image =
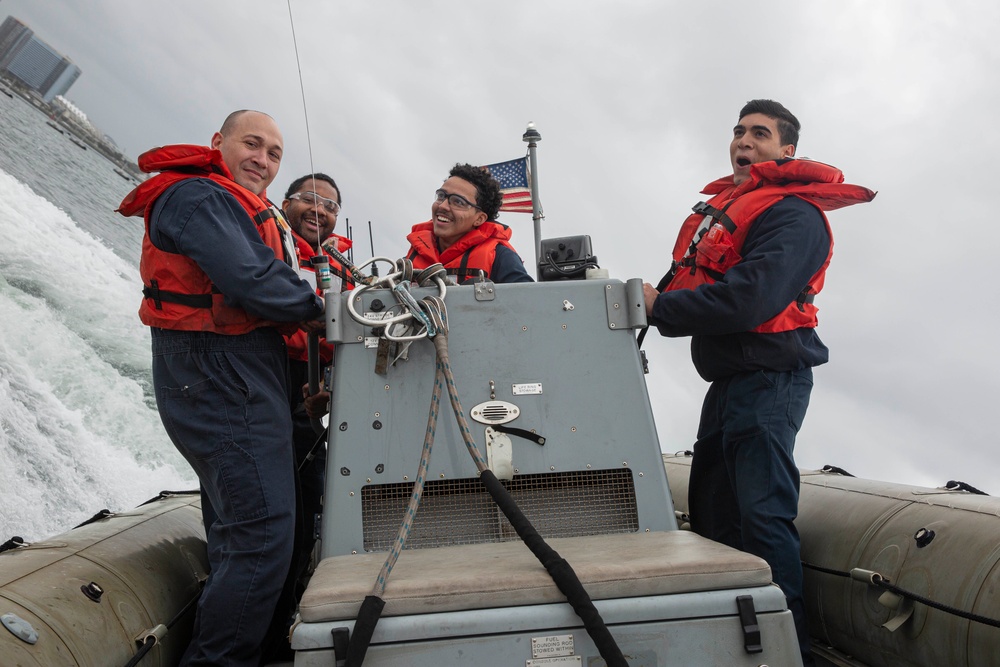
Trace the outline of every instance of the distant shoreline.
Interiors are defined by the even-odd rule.
[[[134,162],[127,157],[114,145],[102,140],[64,120],[51,105],[40,99],[36,94],[7,77],[1,77],[0,82],[0,92],[11,97],[15,95],[27,102],[37,110],[47,116],[49,126],[58,131],[70,134],[71,140],[83,149],[91,148],[115,165],[115,172],[125,180],[141,182],[147,178],[148,174],[143,173]]]

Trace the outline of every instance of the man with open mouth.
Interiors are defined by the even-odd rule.
[[[816,333],[817,311],[813,298],[821,291],[832,253],[832,232],[823,211],[872,200],[875,193],[863,187],[844,184],[840,170],[818,162],[794,158],[801,124],[781,103],[761,99],[748,102],[741,110],[729,149],[732,175],[713,181],[702,192],[713,197],[697,204],[683,224],[674,248],[672,268],[657,287],[644,284],[645,311],[663,336],[692,336],[692,359],[700,375],[711,384],[704,401],[690,474],[688,498],[692,529],[702,535],[763,558],[771,566],[773,578],[785,594],[797,628],[804,665],[813,665],[803,609],[799,536],[793,522],[797,515],[800,476],[792,454],[796,437],[806,412],[813,383],[812,367],[828,362],[828,350]]]

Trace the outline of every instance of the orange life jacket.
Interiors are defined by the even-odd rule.
[[[414,225],[407,239],[412,245],[407,257],[412,260],[414,269],[423,269],[440,262],[445,268],[447,273],[454,276],[459,284],[478,277],[481,270],[489,278],[495,258],[498,245],[503,245],[514,251],[508,241],[512,235],[511,228],[494,221],[487,221],[469,231],[453,244],[443,251],[439,251],[433,231],[433,220]]]
[[[267,205],[263,192],[260,197],[237,184],[218,150],[196,145],[173,145],[152,149],[139,157],[138,166],[146,173],[161,172],[138,186],[123,199],[117,211],[126,216],[143,214],[145,222],[140,264],[144,298],[139,310],[140,321],[149,326],[173,330],[206,331],[229,335],[242,334],[264,326],[275,327],[284,333],[294,331],[298,326],[294,323],[268,321],[251,314],[241,308],[228,306],[209,278],[194,261],[184,255],[160,250],[149,240],[150,219],[156,199],[172,186],[185,179],[200,178],[211,180],[226,189],[240,204],[255,223],[263,241],[280,257],[284,255],[277,213]]]
[[[308,333],[299,329],[285,337],[289,358],[300,361],[308,361]],[[293,231],[293,235],[296,245],[296,252],[300,270],[316,273],[310,259],[316,254],[316,248],[312,246]],[[353,289],[354,285],[353,275],[324,248],[322,253],[328,257],[331,274],[340,278],[342,291]],[[329,243],[333,239],[336,243],[337,252],[345,253],[354,245],[352,240],[332,233],[323,243]],[[333,357],[333,346],[324,339],[320,339],[320,357],[323,364],[329,364]]]
[[[694,213],[683,223],[673,250],[673,265],[664,290],[692,289],[721,280],[726,272],[742,260],[741,249],[753,222],[766,210],[785,197],[792,196],[802,199],[818,208],[830,237],[830,248],[825,261],[804,287],[796,299],[775,316],[751,330],[758,333],[772,333],[817,326],[817,308],[812,301],[822,289],[833,249],[833,237],[828,220],[823,212],[873,200],[875,192],[861,186],[845,184],[842,172],[834,167],[810,160],[790,158],[753,164],[747,180],[737,186],[730,175],[707,185],[701,193],[715,195],[706,203],[701,201],[693,207]]]

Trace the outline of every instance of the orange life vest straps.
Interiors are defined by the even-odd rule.
[[[733,202],[729,201],[721,210],[714,207],[705,202],[699,202],[692,207],[693,212],[702,215],[708,215],[720,223],[732,234],[736,232],[736,224],[726,215],[726,211]]]
[[[683,267],[687,267],[693,271],[697,252],[697,247],[702,238],[709,230],[712,225],[706,225],[693,234],[688,247],[680,259],[673,258],[668,272],[661,278],[656,288],[658,292],[662,292],[672,280],[675,274]],[[721,210],[703,201],[696,203],[692,208],[693,213],[698,216],[707,216],[719,223],[731,234],[736,233],[737,225],[725,212],[735,200],[729,200]],[[704,268],[713,280],[720,280],[724,273]]]
[[[156,279],[150,279],[150,286],[144,285],[142,291],[144,299],[151,299],[154,303],[155,310],[163,310],[163,302],[174,303],[193,308],[212,308],[213,298],[211,294],[185,294],[159,289],[159,281]],[[217,292],[213,285],[213,293]]]
[[[139,166],[144,172],[161,172],[140,184],[125,197],[117,210],[124,216],[143,215],[145,226],[140,263],[140,275],[143,281],[143,297],[138,316],[146,325],[174,330],[207,331],[229,335],[242,334],[262,326],[272,326],[281,331],[295,330],[295,323],[272,322],[253,315],[240,308],[226,305],[224,297],[195,262],[185,255],[161,250],[152,243],[149,233],[153,206],[158,198],[174,185],[187,179],[198,178],[210,180],[225,189],[240,205],[255,225],[262,241],[279,257],[292,262],[282,238],[282,221],[268,205],[265,193],[256,194],[235,183],[219,151],[205,146],[177,145],[152,149],[139,157]]]
[[[143,285],[142,291],[144,298],[154,301],[154,309],[163,310],[162,302],[174,303],[193,308],[213,308],[213,295],[222,293],[212,284],[210,294],[186,294],[159,289],[159,280],[150,279],[150,285]],[[258,227],[277,218],[272,208],[268,208],[253,215],[252,219]]]
[[[753,164],[748,179],[736,186],[731,175],[711,183],[701,192],[714,195],[708,202],[700,202],[693,207],[693,213],[683,223],[673,250],[671,269],[658,284],[658,291],[694,288],[722,280],[727,271],[742,261],[742,248],[749,230],[758,217],[783,198],[793,196],[810,203],[819,210],[831,239],[831,247],[826,260],[794,300],[780,314],[752,329],[759,333],[772,333],[816,325],[815,294],[822,289],[832,250],[832,231],[823,212],[871,200],[876,194],[867,188],[843,183],[843,174],[835,167],[803,159],[785,159]]]

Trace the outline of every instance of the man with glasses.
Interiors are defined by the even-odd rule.
[[[329,395],[321,391],[313,397],[308,396],[308,337],[305,331],[299,330],[285,337],[288,351],[289,384],[299,500],[292,565],[274,618],[265,650],[269,660],[289,658],[288,629],[303,587],[301,582],[308,569],[315,541],[315,516],[321,512],[325,477],[326,447],[313,427],[312,417],[324,415]],[[300,276],[316,287],[316,272],[310,259],[322,253],[329,263],[332,290],[343,291],[353,288],[354,284],[351,274],[326,248],[331,247],[343,255],[352,247],[352,240],[334,233],[341,206],[340,190],[333,178],[323,173],[303,175],[294,180],[287,189],[281,207],[294,239]],[[333,346],[321,338],[319,348],[321,366],[325,367],[333,361]]]
[[[415,225],[407,238],[411,245],[408,256],[417,270],[440,262],[459,284],[478,278],[481,271],[488,280],[498,283],[532,282],[531,276],[526,272],[522,260],[508,241],[512,234],[510,228],[495,221],[502,201],[499,183],[484,169],[468,164],[456,164],[449,173],[449,177],[436,192],[430,221]]]
[[[297,260],[301,276],[316,287],[315,270],[310,260],[321,253],[328,260],[333,290],[345,291],[354,288],[353,276],[327,249],[332,248],[343,255],[352,248],[352,240],[334,233],[341,206],[341,197],[339,189],[332,177],[322,173],[301,176],[291,183],[286,192],[282,210],[291,228],[296,247]],[[299,396],[298,388],[307,384],[307,335],[303,330],[286,337],[289,352],[291,385],[295,396]],[[320,341],[320,356],[324,366],[332,361],[333,347],[324,340]],[[295,407],[301,412],[317,402],[308,399],[304,401],[299,398]],[[317,410],[320,416],[326,410]]]

